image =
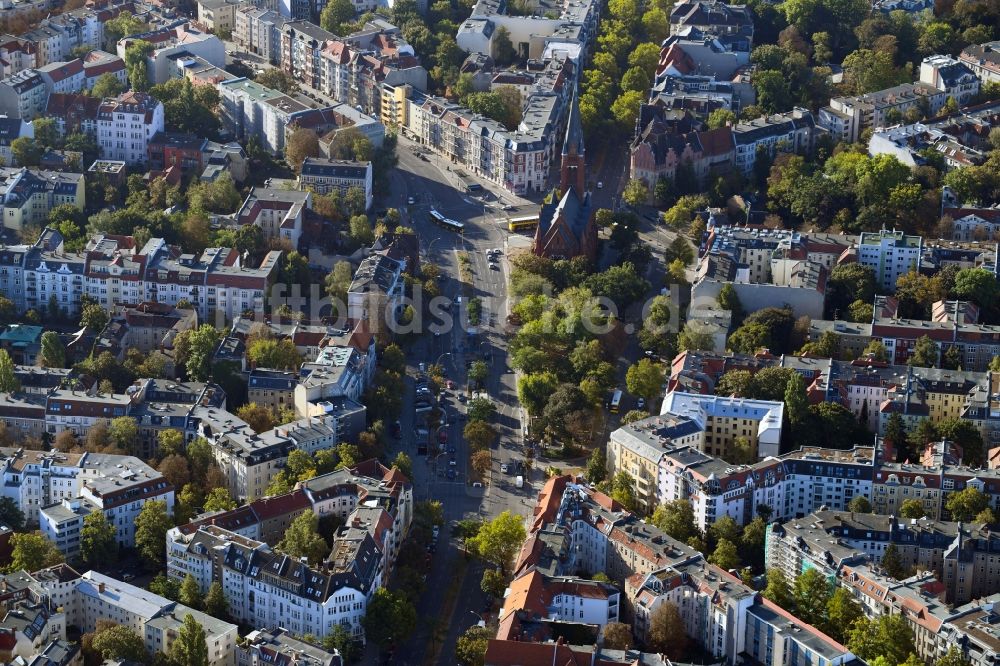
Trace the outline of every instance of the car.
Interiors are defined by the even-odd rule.
[[[449,454],[454,455],[455,455],[457,450],[455,446],[449,446],[447,450]]]
[[[603,185],[604,186],[602,181],[598,181],[597,184],[597,189],[603,189]]]
[[[441,334],[441,332],[439,331],[434,331],[434,337],[438,338]]]
[[[452,380],[448,380],[447,379],[446,384],[447,389],[452,390],[454,389],[456,385],[454,381]]]
[[[491,263],[490,264],[490,269],[493,270],[499,270],[499,266],[497,263],[493,262]]]
[[[439,526],[435,525],[432,528],[432,535],[434,539],[438,538],[440,530]]]
[[[483,488],[483,484],[482,483],[477,481],[478,482],[473,482],[472,487],[475,488]]]
[[[500,469],[501,473],[505,474],[509,473],[509,469],[508,465],[506,463],[502,464]]]
[[[407,199],[407,204],[410,205],[414,205],[415,203],[415,199],[413,196],[409,196]]]
[[[453,467],[457,466],[457,461],[453,456],[449,461],[449,466]]]
[[[453,480],[456,478],[457,474],[456,470],[452,469],[448,469],[447,472],[447,477],[449,480]]]
[[[460,394],[459,393],[458,398],[459,402],[464,403],[466,402],[466,397],[464,393]]]
[[[438,441],[442,444],[446,443],[448,440],[448,435],[447,431],[443,430],[441,430],[438,434]]]
[[[646,403],[645,398],[640,397],[637,402],[637,407],[638,409],[642,409],[644,408]]]
[[[125,573],[122,575],[122,579],[125,583],[126,582],[133,580],[135,577],[135,575],[131,573]]]

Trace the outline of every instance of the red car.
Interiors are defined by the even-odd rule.
[[[446,387],[450,390],[454,389],[455,387],[455,382],[451,380],[447,380],[446,383]]]
[[[447,443],[448,439],[448,434],[446,431],[442,430],[438,432],[438,441],[442,444],[443,444]]]

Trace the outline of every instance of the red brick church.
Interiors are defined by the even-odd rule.
[[[577,99],[574,95],[567,125],[566,137],[562,148],[560,186],[548,195],[540,210],[539,221],[534,240],[533,253],[539,256],[555,259],[585,256],[592,261],[596,258],[598,232],[590,194],[586,189],[585,146]]]

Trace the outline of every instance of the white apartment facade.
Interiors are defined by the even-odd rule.
[[[881,288],[890,293],[895,291],[897,281],[901,276],[918,269],[923,247],[923,237],[908,235],[901,231],[890,231],[884,229],[878,232],[861,233],[857,250],[859,263],[872,269]]]
[[[123,161],[130,166],[145,164],[148,158],[148,144],[155,134],[164,130],[164,109],[162,103],[150,95],[139,92],[127,92],[112,100],[106,100],[99,108],[97,124],[97,137],[102,159]]]

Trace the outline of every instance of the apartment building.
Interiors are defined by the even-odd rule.
[[[685,34],[692,28],[696,29],[706,35],[729,41],[739,39],[743,40],[747,46],[745,50],[749,51],[752,44],[754,30],[753,17],[749,8],[743,5],[731,5],[715,0],[686,0],[675,5],[670,11],[670,35]]]
[[[1000,40],[977,45],[973,44],[964,48],[959,56],[959,60],[971,70],[983,83],[1000,81]]]
[[[514,638],[503,630],[521,620],[536,620],[541,619],[593,626],[600,630],[609,623],[618,621],[621,594],[617,588],[610,584],[567,576],[550,577],[537,571],[528,571],[512,580],[503,599],[503,605],[498,614],[502,623],[500,633],[505,638]]]
[[[48,97],[51,91],[45,80],[36,69],[24,69],[0,81],[0,112],[10,117],[22,119],[28,121],[43,115],[47,104]]]
[[[154,499],[166,501],[170,510],[173,505],[173,488],[157,471],[135,457],[104,454],[68,454],[0,448],[0,473],[4,478],[3,496],[11,498],[23,512],[29,524],[46,524],[41,518],[45,508],[69,500],[83,498],[103,510],[117,530],[119,542],[130,547],[134,540],[134,520],[142,503]]]
[[[807,516],[783,524],[776,522],[769,526],[765,549],[768,569],[779,568],[792,580],[809,568],[815,568],[834,580],[844,566],[879,565],[887,549],[892,544],[906,570],[932,572],[941,585],[939,593],[950,605],[960,605],[995,593],[1000,587],[1000,575],[995,573],[997,538],[985,525],[937,521],[929,518],[902,520],[890,515],[861,514],[849,512],[821,510]]]
[[[0,159],[4,165],[14,165],[13,153],[11,151],[11,145],[14,140],[23,136],[29,138],[34,138],[34,129],[33,124],[21,118],[11,118],[4,115],[0,115]]]
[[[364,192],[365,210],[370,209],[373,200],[372,183],[372,163],[368,161],[361,162],[308,157],[303,162],[299,178],[299,188],[305,190],[310,190],[325,195],[337,190],[343,197],[350,190],[356,188]]]
[[[697,449],[701,446],[705,434],[701,423],[689,417],[666,414],[641,420],[618,429],[611,433],[607,448],[608,467],[615,473],[626,471],[634,481],[637,499],[646,512],[651,513],[662,501],[659,491],[659,466],[662,458],[670,450],[687,446]]]
[[[741,305],[750,312],[769,307],[776,303],[782,303],[791,308],[796,317],[822,318],[824,310],[828,273],[826,268],[820,264],[780,249],[773,252],[763,271],[763,275],[757,280],[751,275],[752,267],[741,263],[730,254],[717,252],[713,249],[702,257],[697,267],[696,280],[691,290],[693,303],[702,304],[715,302],[723,286],[728,284],[735,289]]]
[[[363,361],[357,350],[349,347],[326,347],[315,361],[302,364],[299,373],[299,382],[294,391],[295,409],[298,414],[306,416],[321,416],[325,414],[341,413],[346,414],[356,412],[356,406],[368,384]]]
[[[155,98],[145,93],[137,92],[126,92],[113,99],[106,99],[98,109],[97,124],[97,138],[102,158],[123,161],[129,166],[145,164],[147,160],[149,143],[153,136],[164,130],[164,115],[163,104]]]
[[[689,637],[713,658],[728,664],[740,663],[748,653],[756,663],[772,666],[780,664],[846,666],[857,660],[845,647],[766,600],[734,576],[705,562],[703,556],[632,516],[610,498],[568,476],[550,478],[540,494],[531,521],[528,537],[515,565],[515,583],[527,576],[559,576],[565,571],[603,572],[624,588],[619,615],[632,623],[635,634],[641,638],[648,631],[649,617],[658,606],[668,601],[675,603]],[[501,614],[498,640],[528,643],[537,640],[521,613]]]
[[[372,332],[377,335],[388,327],[394,325],[403,305],[402,301],[404,284],[402,277],[403,263],[385,256],[376,254],[366,257],[355,272],[352,282],[347,293],[347,318],[356,321],[365,321]]]
[[[818,135],[816,122],[811,112],[807,109],[797,107],[789,112],[762,117],[749,121],[736,123],[731,129],[734,146],[735,167],[746,175],[751,173],[759,151],[765,151],[772,156],[777,152],[785,152],[797,154],[806,154],[812,150]]]
[[[234,0],[199,0],[197,4],[197,12],[198,22],[212,32],[218,34],[232,33],[235,26],[235,13],[239,3]]]
[[[664,106],[659,104],[642,106],[638,125],[641,129],[630,146],[630,178],[644,181],[651,193],[660,178],[673,182],[679,168],[692,168],[699,182],[705,182],[710,175],[727,171],[732,165],[734,157],[734,146],[731,129],[725,127],[706,131],[689,131],[693,118],[685,114],[680,121],[674,122],[675,115]]]
[[[104,100],[81,94],[65,94],[55,93],[49,96],[45,116],[55,120],[60,136],[64,137],[73,133],[84,133],[96,138],[98,112]]]
[[[748,629],[746,625],[748,614],[757,602],[757,596],[754,590],[742,584],[736,578],[698,557],[645,575],[634,576],[626,582],[625,593],[632,603],[634,609],[633,632],[641,640],[647,640],[650,626],[650,618],[663,603],[672,602],[680,610],[686,634],[698,644],[706,646],[713,657],[733,663],[736,655],[742,652]],[[713,602],[710,606],[704,603],[707,598],[712,598]]]
[[[175,76],[176,60],[181,57],[197,57],[218,68],[225,68],[225,46],[218,37],[198,30],[185,20],[178,20],[163,27],[144,33],[124,37],[117,43],[116,50],[118,56],[124,58],[127,47],[135,40],[147,41],[154,45],[154,50],[147,57],[147,67],[149,82],[153,85],[161,84]]]
[[[236,666],[237,626],[160,596],[142,588],[125,583],[95,571],[88,571],[73,581],[72,602],[66,606],[67,622],[76,626],[85,632],[94,632],[98,620],[107,620],[130,628],[143,639],[146,650],[152,654],[168,652],[186,616],[191,615],[204,629],[209,665],[214,666]],[[46,587],[48,583],[43,581],[41,586]]]
[[[197,435],[204,438],[211,444],[214,457],[227,479],[229,492],[235,497],[241,499],[256,499],[262,497],[274,476],[284,468],[288,455],[296,447],[288,438],[280,436],[275,429],[258,434],[243,420],[223,409],[199,408],[194,409],[193,416],[197,423]]]
[[[858,263],[871,268],[881,289],[890,293],[894,291],[899,277],[917,269],[923,252],[923,240],[922,236],[908,235],[901,231],[883,229],[878,232],[863,232],[859,238],[857,255]]]
[[[298,382],[297,372],[262,368],[254,368],[249,374],[247,386],[247,401],[277,411],[294,406],[294,389]]]
[[[28,226],[40,224],[46,220],[51,210],[60,205],[70,205],[80,210],[85,208],[85,187],[83,174],[35,169],[7,167],[0,167],[0,202],[3,219],[3,227],[17,232]]]
[[[776,457],[769,457],[749,465],[731,463],[703,452],[700,441],[683,443],[669,436],[673,429],[664,425],[660,417],[652,417],[622,427],[612,433],[608,448],[608,467],[613,474],[623,470],[633,477],[637,497],[649,511],[661,504],[676,500],[688,500],[694,511],[696,525],[704,529],[727,515],[743,526],[758,515],[761,506],[769,507],[771,518],[802,516],[823,506],[843,510],[855,495],[871,496],[875,451],[870,447],[860,447],[847,451],[807,447]]]
[[[961,106],[968,105],[979,92],[980,84],[980,78],[964,61],[949,55],[936,54],[925,57],[921,62],[919,72],[919,80],[947,93]]]
[[[738,438],[745,438],[758,457],[778,456],[780,446],[784,404],[780,402],[718,396],[706,396],[674,391],[666,394],[660,410],[661,415],[684,416],[700,424],[705,434],[702,446],[703,452],[720,457],[732,456]]]
[[[297,639],[286,630],[281,628],[269,630],[257,629],[247,634],[243,643],[238,646],[237,663],[241,666],[270,666],[274,664],[297,664],[301,666],[338,666],[342,663],[340,656],[336,651],[330,652],[316,645]]]
[[[247,79],[231,79],[218,84],[222,101],[221,113],[224,127],[241,140],[245,140],[252,136],[258,138],[264,148],[275,154],[283,151],[286,138],[286,128],[296,118],[309,110],[306,106],[288,96],[255,83]]]
[[[222,583],[232,616],[255,626],[281,626],[298,635],[311,634],[323,638],[337,626],[345,626],[355,638],[363,638],[362,620],[368,602],[388,574],[387,561],[393,562],[412,519],[412,487],[403,476],[372,461],[350,470],[343,470],[311,479],[291,494],[258,501],[225,514],[215,514],[169,531],[167,541],[168,576],[179,580],[191,573],[205,591],[214,580]],[[332,552],[320,568],[311,568],[298,560],[273,552],[267,542],[275,543],[282,537],[283,529],[267,529],[262,516],[297,515],[309,508],[319,515],[334,514],[346,522],[336,534]],[[260,538],[266,530],[273,540]],[[237,526],[238,533],[222,526]]]
[[[273,65],[277,65],[281,59],[281,37],[286,20],[279,12],[267,8],[248,5],[238,7],[234,14],[234,25],[232,33],[233,42],[249,52],[260,56]]]
[[[49,596],[34,576],[24,571],[15,571],[0,576],[0,595],[4,608],[0,622],[0,658],[7,663],[27,663],[40,653],[47,652],[54,655],[58,655],[58,647],[64,648],[67,654],[78,657],[78,648],[75,652],[66,641],[66,616],[60,604]]]
[[[294,248],[298,248],[304,224],[305,217],[312,204],[312,192],[286,189],[262,187],[254,187],[236,214],[236,223],[241,226],[253,225],[261,228],[265,242],[281,239],[286,241]]]

